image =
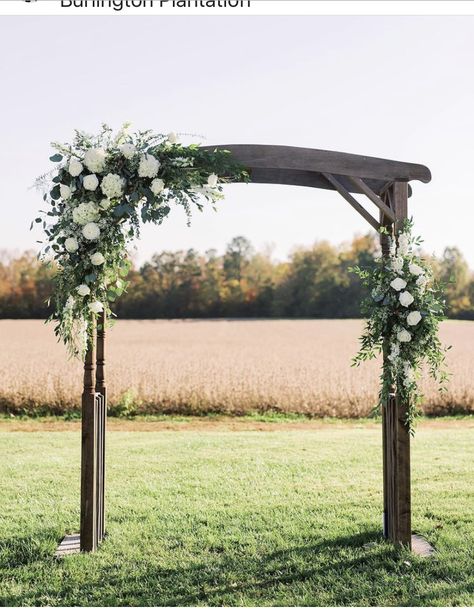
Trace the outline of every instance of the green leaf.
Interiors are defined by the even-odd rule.
[[[50,157],[49,160],[52,162],[57,163],[62,161],[63,157],[61,154],[57,153]]]

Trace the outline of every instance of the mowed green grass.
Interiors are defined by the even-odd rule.
[[[74,555],[58,561],[52,554],[63,534],[78,531],[80,433],[1,433],[0,517],[0,604],[5,606],[48,605],[94,606],[123,605],[317,605],[474,605],[473,426],[459,427],[453,422],[440,428],[420,426],[413,444],[413,529],[425,535],[436,548],[436,557],[423,559],[391,547],[381,539],[382,468],[379,427],[365,425],[315,430],[282,430],[271,432],[115,432],[108,435],[107,538],[98,553]]]

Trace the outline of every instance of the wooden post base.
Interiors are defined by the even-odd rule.
[[[58,546],[55,553],[55,557],[63,557],[69,555],[76,554],[80,553],[80,534],[73,534],[71,535],[66,535],[62,540]]]
[[[80,534],[76,534],[66,535],[59,544],[56,550],[55,555],[57,557],[62,557],[76,554],[81,553]]]

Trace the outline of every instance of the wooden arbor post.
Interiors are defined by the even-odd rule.
[[[81,458],[81,494],[80,547],[81,551],[95,551],[102,540],[105,532],[104,515],[105,461],[105,435],[107,406],[105,376],[105,316],[103,312],[99,317],[97,325],[97,330],[94,322],[93,332],[88,347],[84,367],[84,388],[82,398],[82,435]]]
[[[383,483],[384,521],[383,526],[384,536],[395,544],[400,544],[411,548],[412,535],[411,530],[411,495],[410,462],[410,435],[405,421],[407,409],[393,391],[389,400],[382,409],[383,469]],[[393,212],[395,219],[394,223],[381,213],[381,223],[392,231],[392,237],[400,229],[407,217],[408,187],[407,182],[394,182],[389,188],[385,195],[385,201],[390,207]],[[387,236],[381,235],[382,254],[387,259],[389,248]],[[385,343],[383,362],[387,361],[388,349]]]

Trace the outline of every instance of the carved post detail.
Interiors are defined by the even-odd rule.
[[[400,544],[411,547],[411,497],[410,474],[410,436],[405,421],[407,409],[393,391],[388,402],[383,406],[382,413],[384,511],[384,536],[395,544]],[[400,229],[407,216],[408,188],[407,182],[394,182],[386,194],[386,201],[393,210],[396,220],[393,226],[381,215],[381,223],[395,233]],[[388,257],[388,238],[382,235],[381,240],[382,253],[384,257]],[[388,348],[384,343],[384,365],[387,360]]]
[[[106,320],[105,311],[99,315],[97,329],[97,362],[96,385],[96,392],[100,395],[98,411],[98,439],[97,443],[98,455],[97,482],[97,496],[98,500],[97,515],[97,530],[99,543],[103,539],[105,531],[105,439],[107,408],[107,397],[105,375],[105,332]]]
[[[96,473],[97,465],[96,442],[96,431],[97,430],[95,392],[96,346],[95,323],[90,334],[84,366],[84,386],[82,398],[82,431],[81,454],[81,497],[80,546],[82,551],[94,551],[97,546],[97,511],[96,507],[97,499]]]

